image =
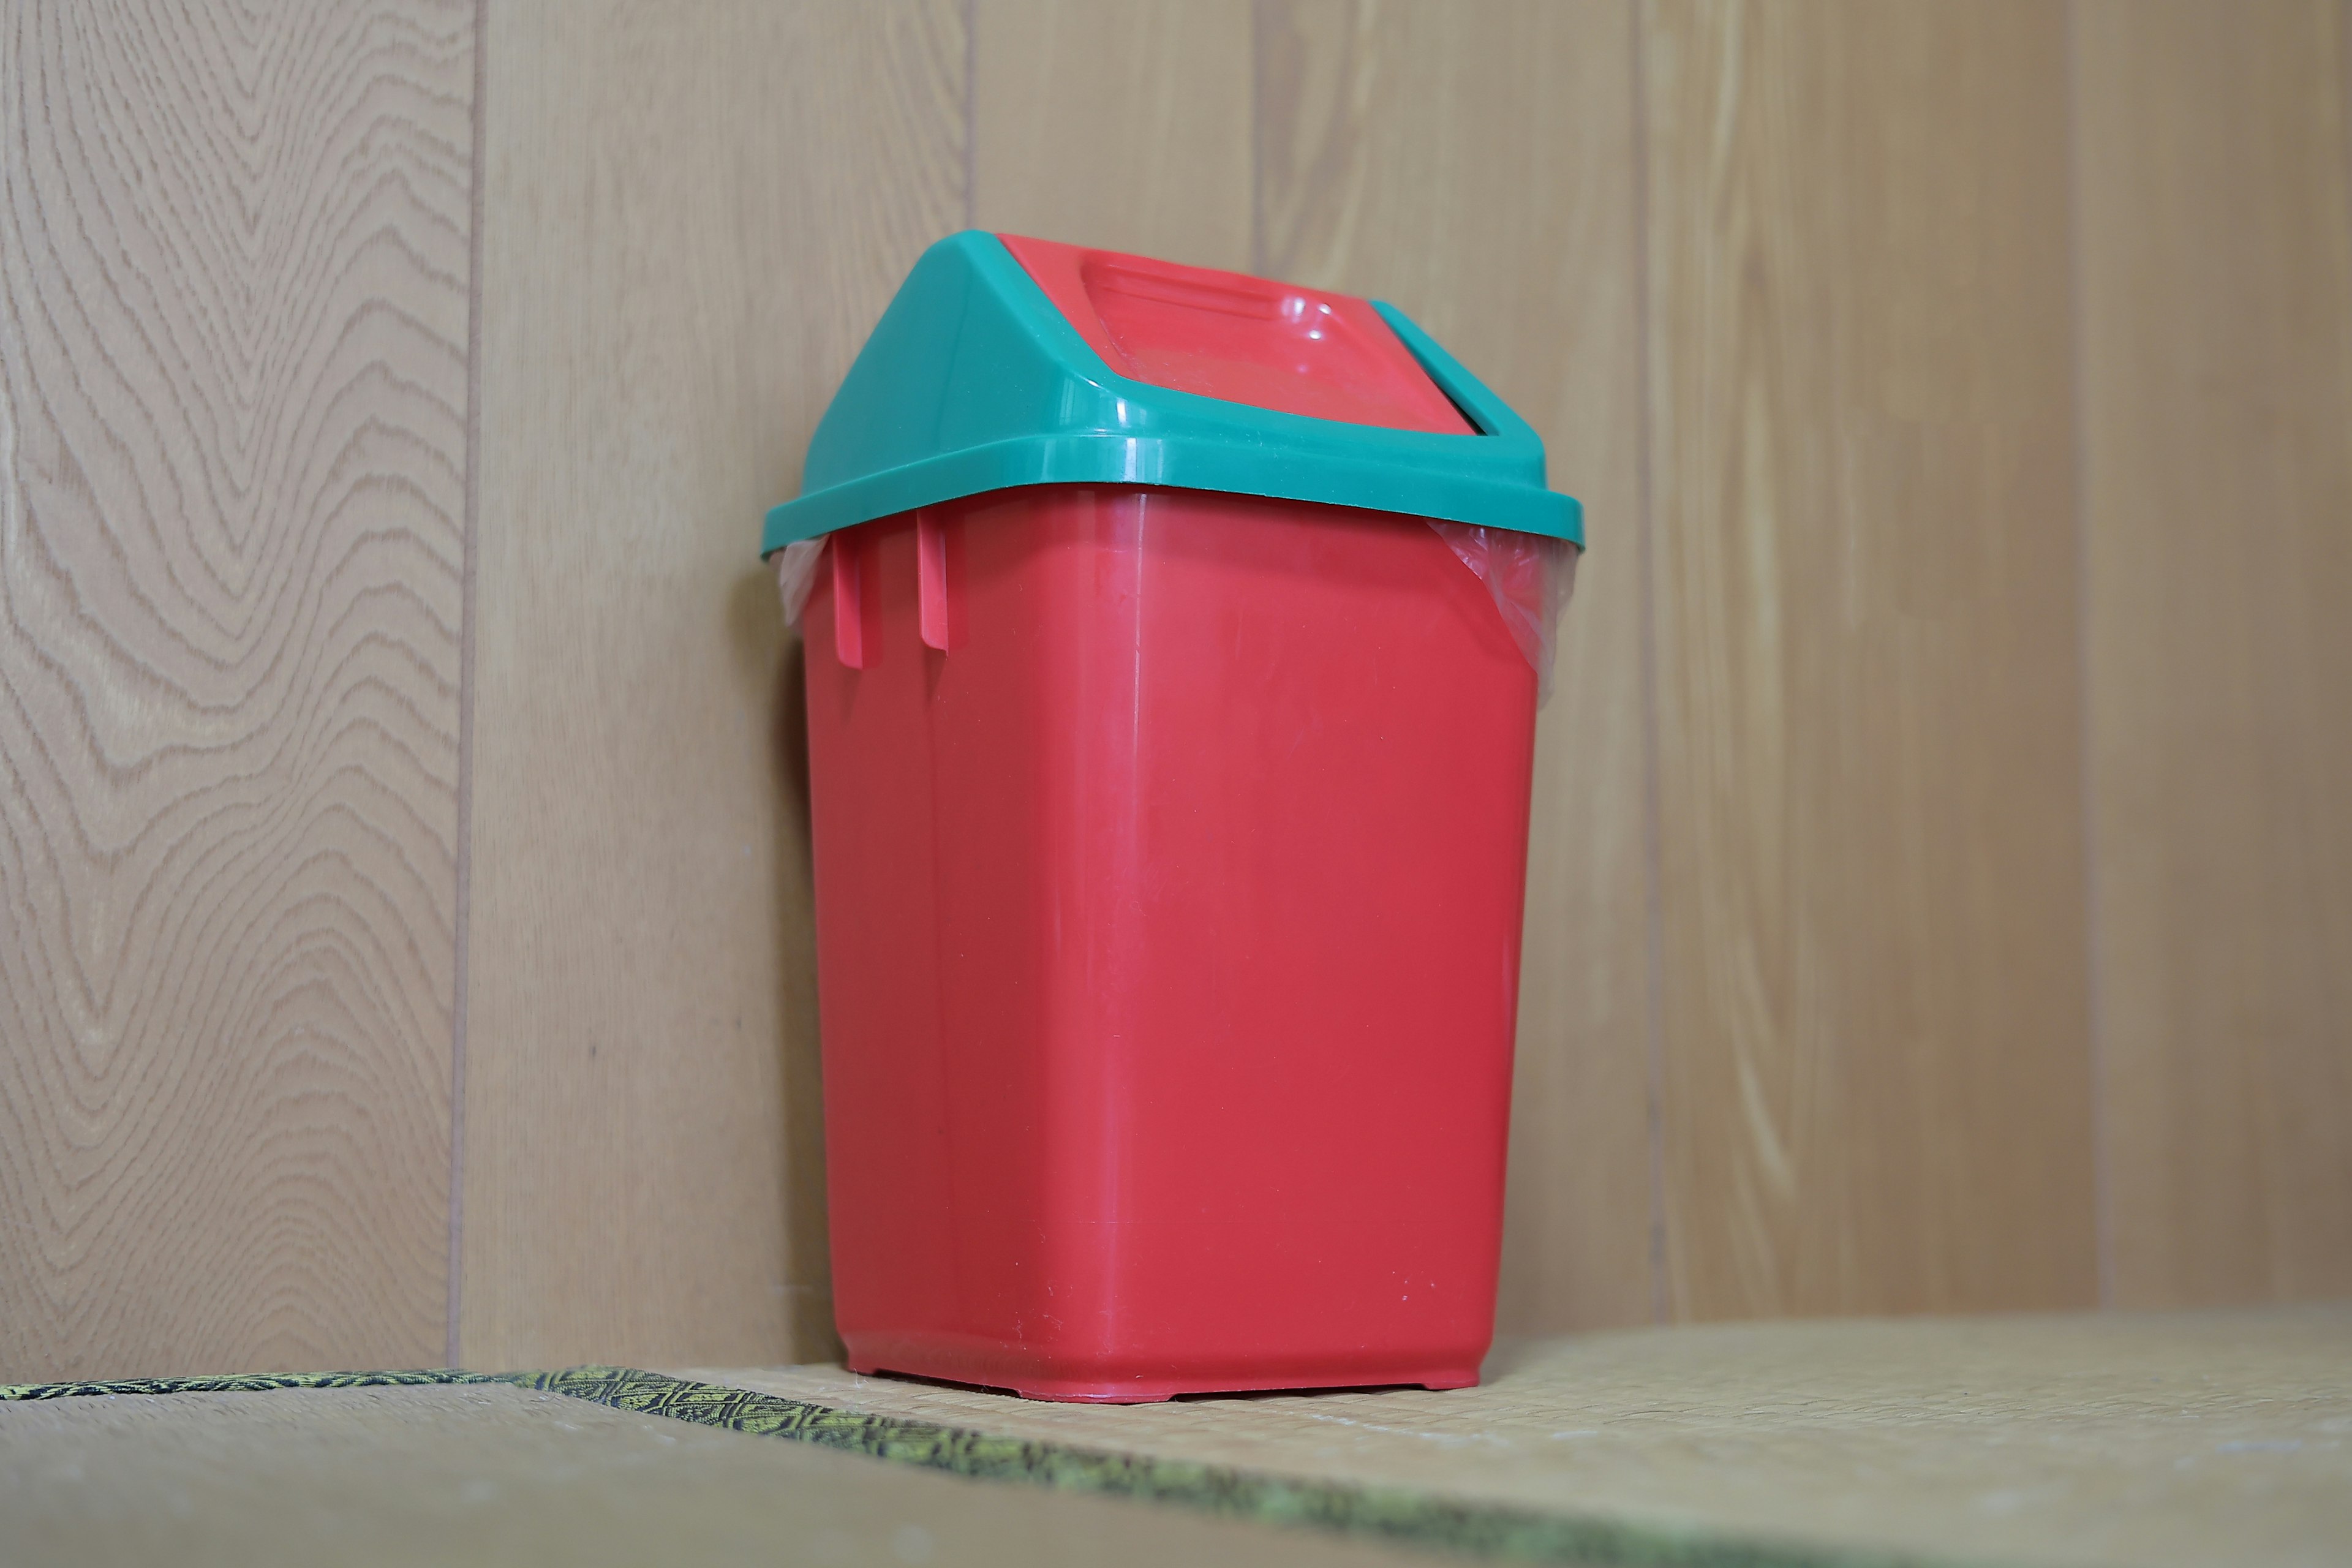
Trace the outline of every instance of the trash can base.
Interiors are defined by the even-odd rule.
[[[969,1353],[935,1358],[903,1353],[871,1360],[851,1353],[847,1365],[859,1375],[900,1377],[960,1384],[1044,1402],[1102,1404],[1151,1404],[1182,1396],[1414,1387],[1443,1391],[1478,1385],[1477,1365],[1446,1367],[1305,1369],[1279,1373],[1202,1371],[1186,1375],[1139,1375],[1129,1377],[1023,1375],[999,1370],[993,1376],[978,1375]]]

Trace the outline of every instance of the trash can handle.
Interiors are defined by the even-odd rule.
[[[917,513],[917,547],[919,572],[920,636],[924,644],[945,654],[963,645],[964,636],[961,519],[941,515],[938,509],[923,509]]]
[[[827,552],[832,568],[832,591],[836,657],[845,668],[856,669],[866,668],[866,635],[862,564],[863,529],[848,529],[830,536]]]

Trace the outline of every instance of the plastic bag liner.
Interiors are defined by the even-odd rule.
[[[1559,622],[1571,594],[1580,549],[1566,540],[1477,525],[1429,519],[1429,523],[1456,557],[1486,584],[1510,635],[1538,676],[1539,703],[1548,701],[1553,690]],[[822,537],[788,543],[775,553],[775,569],[787,625],[796,629],[814,585],[824,541]]]
[[[1566,540],[1477,525],[1429,519],[1430,524],[1459,559],[1486,584],[1512,637],[1538,676],[1539,705],[1549,700],[1553,690],[1559,622],[1572,592],[1580,548]]]
[[[789,542],[774,553],[776,574],[786,624],[795,631],[814,589],[826,536]]]

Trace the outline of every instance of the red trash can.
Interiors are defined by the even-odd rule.
[[[765,537],[804,629],[835,1317],[854,1369],[916,1373],[1063,1400],[1146,1401],[1192,1392],[1475,1381],[1493,1328],[1538,671],[1581,537],[1576,503],[1547,490],[1534,433],[1390,307],[1263,280],[974,232],[933,247],[879,323],[812,441],[803,497],[771,512]]]

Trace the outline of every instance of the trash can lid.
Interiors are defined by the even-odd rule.
[[[767,513],[761,553],[871,520],[994,489],[1048,483],[1160,485],[1396,511],[1583,542],[1580,503],[1546,489],[1543,445],[1535,431],[1393,306],[1246,277],[977,230],[942,238],[922,255],[859,353],[809,443],[802,495]]]

